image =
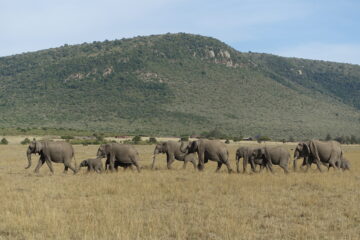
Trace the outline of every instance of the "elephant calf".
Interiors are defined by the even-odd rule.
[[[100,173],[104,170],[103,167],[102,163],[101,158],[98,157],[98,158],[87,159],[81,162],[79,168],[83,167],[87,167],[88,168],[88,172],[93,171],[97,171],[95,172]]]

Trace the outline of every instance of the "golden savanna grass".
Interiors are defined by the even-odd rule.
[[[225,165],[220,173],[215,173],[216,163],[212,162],[206,164],[204,172],[195,172],[191,164],[183,171],[181,162],[174,162],[174,170],[166,170],[165,156],[158,156],[157,170],[150,170],[151,156],[154,146],[136,146],[142,159],[141,163],[144,168],[140,174],[135,171],[120,171],[116,173],[87,174],[83,168],[77,176],[70,173],[63,175],[63,164],[54,164],[55,174],[51,175],[46,163],[40,170],[39,176],[33,173],[38,157],[33,156],[33,167],[25,171],[26,162],[25,152],[27,146],[14,144],[0,147],[0,200],[1,204],[0,231],[0,239],[360,239],[360,146],[344,146],[346,157],[351,161],[352,167],[351,172],[337,172],[333,171],[320,173],[314,168],[307,173],[299,171],[286,176],[278,166],[274,175],[264,172],[260,174],[227,174]],[[97,146],[79,146],[75,146],[77,164],[83,159],[96,155]],[[228,145],[232,168],[236,169],[234,158],[235,150],[242,143]],[[290,150],[294,146],[286,145]]]

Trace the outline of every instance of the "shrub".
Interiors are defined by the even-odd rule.
[[[230,144],[230,140],[228,139],[226,139],[225,144]]]
[[[142,141],[141,136],[134,136],[132,140],[133,143],[136,144],[137,144]]]
[[[148,141],[150,143],[157,143],[157,141],[155,137],[150,137]]]
[[[61,139],[69,140],[70,139],[74,139],[74,137],[72,136],[61,136]]]
[[[189,136],[184,135],[180,137],[180,140],[183,141],[189,141]]]
[[[7,145],[9,143],[7,139],[6,138],[2,138],[2,141],[1,139],[0,144]]]
[[[23,145],[30,144],[31,140],[29,138],[25,138],[22,142],[21,140],[21,144]]]

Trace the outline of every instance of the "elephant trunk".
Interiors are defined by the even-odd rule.
[[[32,153],[30,149],[28,149],[26,153],[28,161],[28,166],[24,168],[27,169],[31,167],[31,153]]]
[[[295,172],[297,169],[296,163],[298,158],[299,157],[295,157],[293,161],[293,168]]]
[[[182,153],[187,153],[187,146],[183,140],[181,143],[180,150]]]
[[[154,169],[155,165],[156,157],[157,153],[155,149],[153,156],[153,160],[151,169]]]

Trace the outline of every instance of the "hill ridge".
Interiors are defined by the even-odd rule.
[[[68,127],[80,129],[161,135],[197,134],[217,128],[229,135],[268,135],[274,138],[300,137],[324,137],[328,132],[334,136],[355,134],[360,137],[360,66],[305,59],[287,58],[261,53],[248,53],[240,52],[216,39],[193,34],[178,33],[81,44],[55,48],[0,58],[0,127]]]

